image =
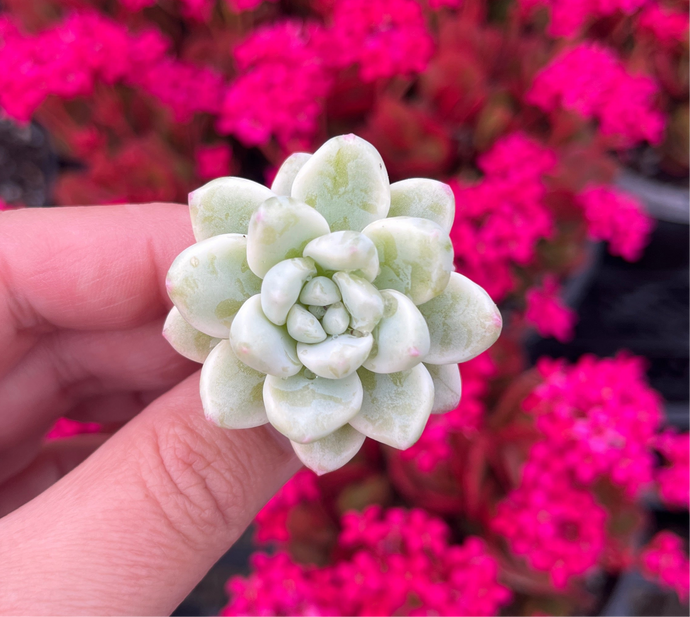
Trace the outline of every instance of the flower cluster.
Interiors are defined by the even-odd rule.
[[[641,32],[648,32],[665,47],[670,48],[674,48],[688,39],[688,30],[689,20],[687,11],[676,11],[654,4],[649,4],[639,17],[639,28]]]
[[[647,76],[630,74],[612,51],[596,43],[583,43],[560,54],[538,73],[527,96],[529,102],[548,112],[564,109],[578,114],[584,118],[599,120],[601,135],[611,138],[617,147],[628,148],[643,140],[657,145],[663,137],[664,119],[655,106],[654,101],[658,88],[654,81]]]
[[[480,182],[469,186],[453,183],[457,203],[463,206],[458,209],[451,233],[458,269],[483,285],[497,302],[515,288],[514,266],[526,266],[535,259],[537,242],[553,235],[553,216],[545,204],[546,188],[544,177],[556,164],[555,153],[523,134],[512,134],[498,140],[492,149],[479,158],[478,165],[487,174]]]
[[[656,447],[663,457],[665,463],[657,472],[656,477],[659,495],[665,504],[674,508],[688,509],[690,502],[690,433],[678,434],[671,432],[666,432],[658,436],[656,443]]]
[[[451,544],[449,530],[444,523],[421,510],[383,509],[372,507],[361,513],[346,513],[342,519],[342,531],[338,539],[338,549],[342,557],[332,564],[321,568],[296,564],[285,552],[271,557],[260,554],[253,558],[254,573],[247,579],[236,577],[228,582],[228,591],[231,599],[223,614],[230,615],[258,614],[263,615],[390,615],[394,614],[493,615],[510,599],[510,592],[497,582],[498,564],[478,537],[470,537],[461,545]]]
[[[226,89],[218,124],[219,132],[235,134],[246,145],[256,145],[268,142],[273,134],[284,148],[300,149],[307,148],[317,130],[326,95],[330,88],[332,79],[316,49],[312,38],[320,31],[316,25],[306,26],[296,22],[287,21],[257,30],[234,50],[235,61],[240,74]]]
[[[534,325],[541,336],[547,337],[552,336],[562,342],[570,341],[574,335],[573,329],[577,318],[575,312],[565,306],[560,297],[561,289],[557,279],[551,275],[546,275],[540,287],[531,288],[526,294],[527,309],[525,315],[526,320]]]
[[[653,581],[676,592],[682,602],[687,603],[690,588],[690,583],[688,575],[690,564],[682,539],[672,532],[659,532],[645,548],[640,556],[643,573]]]
[[[543,381],[524,402],[524,408],[535,417],[537,427],[545,439],[534,450],[524,470],[525,475],[552,474],[562,478],[564,471],[578,483],[589,485],[604,474],[615,484],[624,488],[632,497],[652,481],[654,464],[652,449],[662,418],[661,402],[657,393],[650,389],[645,381],[643,364],[640,358],[620,355],[614,358],[600,359],[585,355],[573,366],[545,358],[539,361],[538,370]]]
[[[648,242],[653,225],[652,219],[647,215],[639,202],[633,197],[615,189],[605,186],[592,186],[578,195],[577,201],[584,213],[589,235],[593,238],[609,242],[609,251],[615,255],[619,255],[629,261],[635,261],[640,257],[644,248]]]
[[[508,495],[506,499],[499,503],[492,524],[493,530],[505,537],[513,553],[524,557],[535,570],[548,572],[553,585],[558,589],[564,589],[572,577],[582,575],[595,566],[605,547],[607,514],[605,509],[597,503],[589,491],[573,488],[557,474],[546,472],[539,476],[524,480],[521,486]]]

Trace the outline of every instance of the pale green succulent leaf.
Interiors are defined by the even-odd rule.
[[[336,231],[313,240],[304,248],[304,257],[311,257],[323,270],[336,272],[341,271],[350,272],[359,271],[363,278],[373,282],[379,272],[379,262],[377,250],[373,242],[366,236],[359,232],[351,231]]]
[[[336,380],[317,377],[308,378],[303,372],[286,379],[268,376],[264,386],[263,396],[269,420],[275,428],[294,442],[304,444],[313,442],[327,436],[343,426],[358,413],[362,403],[362,385],[356,372],[347,377]]]
[[[316,274],[316,267],[311,259],[303,258],[293,258],[281,261],[271,268],[266,274],[263,280],[261,290],[261,306],[266,317],[275,324],[281,326],[286,323],[288,313],[299,297],[303,284]]]
[[[246,234],[251,216],[264,201],[274,196],[273,192],[265,186],[243,178],[233,177],[224,177],[213,180],[189,194],[190,215],[195,239],[199,241],[222,234],[231,233]]]
[[[379,152],[369,143],[354,135],[345,135],[332,138],[319,148],[298,172],[293,182],[291,195],[313,207],[325,217],[333,231],[349,230],[360,231],[373,221],[387,217],[390,205],[389,179]]]
[[[502,320],[500,312],[486,291],[478,285],[459,273],[452,273],[449,284],[443,293],[429,302],[418,307],[426,319],[431,339],[431,348],[423,362],[431,364],[450,364],[468,361],[489,348],[499,337],[502,327]]]
[[[365,440],[365,436],[357,431],[348,424],[320,440],[307,444],[291,443],[297,456],[305,466],[320,475],[333,471],[345,465],[357,454]]]
[[[282,196],[290,196],[293,183],[297,174],[304,164],[311,158],[312,154],[298,152],[290,155],[284,162],[279,169],[275,177],[271,186],[271,190],[277,195]]]
[[[352,374],[360,367],[371,351],[373,340],[371,334],[359,337],[347,334],[333,336],[320,343],[311,345],[302,343],[297,343],[297,351],[298,357],[302,364],[318,376],[333,380],[340,380]]]
[[[375,440],[395,448],[404,450],[412,446],[419,438],[428,420],[434,400],[434,391],[433,380],[422,363],[409,370],[390,374],[377,374],[361,368],[358,372],[363,388],[363,398],[361,411],[349,422],[356,430]]]
[[[315,238],[329,233],[328,223],[315,209],[297,200],[287,197],[272,197],[260,205],[250,219],[247,237],[247,260],[252,271],[262,279],[274,265],[285,259],[301,257],[304,247]]]
[[[324,306],[314,305],[308,306],[308,311],[312,314],[318,319],[321,320],[324,316],[328,309]]]
[[[430,334],[425,320],[418,308],[406,295],[394,290],[381,290],[385,305],[383,316],[373,333],[374,345],[371,353],[364,363],[365,368],[376,373],[395,373],[408,370],[417,365],[424,359],[430,348]]]
[[[326,333],[330,335],[339,335],[344,333],[349,326],[350,320],[350,316],[341,301],[329,306],[322,318],[322,326]]]
[[[446,231],[437,224],[427,219],[401,216],[377,221],[371,224],[362,232],[376,244],[380,262],[380,271],[374,283],[379,289],[393,289],[405,294],[417,305],[425,303],[442,293],[446,286],[453,268],[454,253],[450,239]]]
[[[208,336],[191,326],[182,316],[177,308],[173,307],[166,318],[163,329],[163,335],[173,348],[181,355],[193,361],[200,363],[204,362],[213,348],[219,343],[221,339]]]
[[[434,386],[434,402],[431,413],[436,414],[442,414],[457,408],[461,399],[462,388],[460,371],[457,364],[438,365],[428,364],[426,367],[433,380]]]
[[[383,315],[384,305],[383,299],[380,293],[372,284],[362,277],[344,272],[338,272],[332,276],[340,291],[343,303],[350,315],[350,327],[362,333],[368,334],[373,331]]]
[[[438,224],[446,233],[450,233],[455,215],[455,200],[453,192],[449,185],[432,179],[422,178],[411,178],[394,183],[390,185],[391,197],[391,205],[388,217],[408,216],[428,219]]]
[[[202,367],[200,378],[200,395],[206,418],[220,427],[232,429],[251,428],[265,424],[269,421],[263,402],[263,387],[266,376],[238,360],[233,351],[229,341],[223,340],[213,350]]]
[[[317,276],[305,284],[300,294],[299,299],[301,303],[305,305],[322,306],[328,306],[341,300],[341,296],[337,286],[332,280],[324,276]]]
[[[174,261],[169,270],[166,281],[169,296],[186,321],[199,331],[216,338],[228,338],[229,329],[235,315],[246,299],[260,291],[261,280],[252,273],[248,266],[246,255],[247,240],[242,234],[223,234],[199,242],[185,249]]]
[[[297,342],[312,344],[321,342],[325,340],[327,336],[322,325],[315,316],[299,304],[295,304],[290,310],[287,317],[287,329],[290,336]]]
[[[287,377],[297,374],[302,367],[297,355],[295,342],[289,335],[286,328],[275,325],[264,314],[261,308],[261,296],[257,294],[246,301],[237,314],[230,330],[230,341],[234,352],[238,359],[257,371],[280,377]]]

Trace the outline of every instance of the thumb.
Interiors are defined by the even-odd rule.
[[[199,398],[198,372],[152,403],[77,468],[32,501],[0,520],[0,612],[7,614],[170,614],[215,562],[235,542],[268,499],[300,466],[288,443],[269,426],[230,432],[212,425],[204,419]]]

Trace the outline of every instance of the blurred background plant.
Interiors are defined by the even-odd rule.
[[[404,453],[370,442],[347,467],[321,478],[302,470],[257,516],[251,571],[228,581],[225,615],[360,615],[629,614],[640,577],[676,594],[678,600],[640,608],[641,614],[687,612],[688,588],[687,526],[689,458],[687,403],[688,1],[677,0],[1,0],[0,8],[0,207],[186,200],[187,193],[213,177],[238,174],[266,183],[292,151],[312,151],[330,136],[353,131],[372,142],[383,155],[392,181],[415,176],[433,177],[452,184],[458,209],[452,234],[458,270],[485,287],[502,309],[506,328],[496,347],[462,367],[463,399],[456,411],[432,417],[419,443]],[[635,279],[625,294],[627,314],[651,313],[641,322],[622,317],[620,292],[613,339],[606,320],[596,272]],[[209,614],[220,609],[217,589],[206,603],[198,597],[179,610]],[[672,280],[646,303],[639,301],[643,277]],[[62,419],[49,438],[99,429]],[[218,585],[220,569],[200,587]],[[615,352],[624,346],[648,358]],[[658,342],[671,337],[673,353]]]

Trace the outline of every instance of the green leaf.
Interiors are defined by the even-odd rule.
[[[213,180],[189,194],[189,200],[190,212],[193,230],[196,240],[200,241],[218,235],[230,233],[246,234],[251,216],[257,209],[262,202],[274,196],[273,192],[266,187],[255,182],[243,178],[233,177],[224,177]]]
[[[317,276],[305,284],[300,294],[299,299],[302,304],[316,306],[328,306],[341,300],[341,295],[335,283],[329,278],[322,276]]]
[[[266,317],[276,325],[282,325],[286,323],[288,313],[299,297],[302,287],[306,281],[316,274],[316,269],[312,260],[303,258],[292,258],[280,262],[271,268],[265,275],[261,289],[261,306]]]
[[[340,291],[343,303],[350,315],[350,327],[362,333],[368,334],[373,331],[383,315],[384,307],[383,299],[380,293],[373,285],[363,278],[344,272],[339,272],[333,275],[333,279]]]
[[[318,440],[332,433],[344,425],[358,413],[362,403],[362,388],[359,377],[354,373],[345,378],[336,380],[317,377],[307,378],[304,372],[286,379],[268,376],[265,381],[263,396],[269,420],[274,427],[294,442],[305,444]]]
[[[437,365],[429,364],[425,365],[433,380],[435,393],[434,402],[431,413],[436,414],[442,414],[457,408],[460,402],[462,390],[461,375],[457,364]]]
[[[502,327],[502,320],[500,312],[486,291],[466,277],[458,273],[452,273],[449,284],[443,293],[429,302],[418,307],[426,319],[431,339],[430,351],[424,359],[425,364],[451,364],[468,361],[489,348],[499,337]]]
[[[170,344],[178,353],[187,358],[196,362],[203,363],[213,348],[218,344],[221,339],[208,336],[191,326],[182,316],[177,308],[173,307],[166,318],[163,329],[163,335]]]
[[[304,247],[312,240],[330,232],[326,220],[312,207],[289,197],[273,197],[263,203],[251,217],[247,239],[247,257],[249,265],[253,272],[262,279],[274,265],[284,260],[302,256]]]
[[[297,174],[304,164],[310,159],[312,155],[307,153],[293,153],[286,159],[279,169],[271,186],[271,190],[277,195],[282,196],[290,196],[293,183]]]
[[[333,471],[343,466],[355,456],[365,441],[365,436],[357,431],[349,425],[346,425],[322,439],[308,444],[300,444],[292,441],[293,450],[304,465],[319,475]]]
[[[405,294],[417,305],[425,303],[443,292],[448,282],[453,266],[454,255],[452,245],[447,233],[437,224],[427,219],[401,216],[377,221],[365,228],[363,233],[373,241],[378,251],[380,263],[380,272],[373,284],[380,289],[393,289]]]
[[[294,304],[290,310],[287,317],[287,330],[291,337],[297,342],[313,344],[322,342],[326,339],[327,335],[322,325],[315,316],[299,304]]]
[[[305,248],[303,253],[305,257],[311,257],[323,270],[335,272],[339,271],[352,272],[357,272],[368,281],[373,281],[377,276],[379,269],[379,261],[376,248],[372,241],[360,232],[348,231],[337,231],[312,240]]]
[[[277,326],[267,319],[261,308],[261,297],[257,294],[244,303],[233,322],[230,332],[230,341],[234,352],[241,361],[259,372],[282,377],[287,377],[297,374],[302,367],[297,355],[295,342],[289,335],[284,327]]]
[[[352,374],[360,367],[371,351],[373,340],[372,335],[368,335],[359,337],[347,334],[333,336],[320,343],[311,345],[302,343],[297,343],[297,354],[302,364],[318,376],[333,380],[340,380]]]
[[[266,424],[268,420],[262,397],[265,375],[254,370],[236,358],[229,341],[223,340],[215,347],[202,367],[200,379],[200,393],[205,415],[208,420],[221,427],[231,429],[250,428]]]
[[[418,364],[424,359],[430,348],[430,336],[426,322],[419,310],[409,298],[401,293],[394,290],[383,290],[381,294],[385,303],[384,313],[382,318],[373,333],[374,345],[371,353],[363,365],[366,369],[378,373],[395,373],[410,369]]]
[[[185,320],[195,328],[211,337],[227,339],[232,321],[245,300],[260,291],[262,281],[252,273],[247,264],[246,252],[247,240],[240,234],[224,234],[201,241],[187,248],[175,259],[169,270],[166,281],[169,296]]]
[[[435,180],[423,178],[411,178],[391,184],[390,188],[391,196],[391,205],[388,217],[408,216],[428,219],[436,223],[449,234],[452,227],[455,215],[455,200],[453,192],[449,185]]]
[[[389,180],[384,164],[377,150],[369,143],[354,135],[345,135],[332,138],[319,148],[300,170],[294,180],[291,195],[315,208],[325,217],[332,231],[350,230],[360,231],[370,223],[386,216],[390,206]]]
[[[377,374],[361,368],[358,372],[363,388],[363,398],[361,411],[349,422],[356,430],[371,438],[395,448],[404,450],[413,445],[419,438],[428,420],[434,400],[434,391],[433,380],[424,365],[420,364],[409,370],[390,374]]]
[[[350,324],[350,316],[341,301],[329,306],[322,318],[322,326],[326,333],[330,335],[339,335],[345,333]]]

